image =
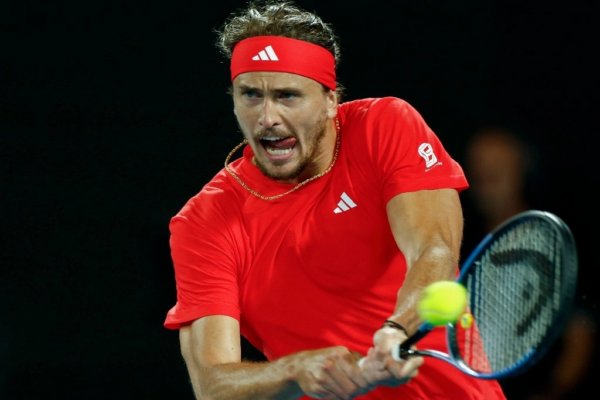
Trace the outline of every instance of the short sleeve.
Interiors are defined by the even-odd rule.
[[[186,205],[170,222],[170,245],[175,275],[177,294],[177,303],[168,312],[164,325],[167,329],[178,329],[184,324],[208,315],[226,315],[239,320],[240,312],[238,297],[238,281],[239,253],[236,249],[236,239],[231,227],[231,216],[224,215],[219,208],[215,207],[210,191],[203,190],[200,194],[189,201]]]
[[[373,121],[372,140],[372,156],[377,171],[381,174],[380,178],[383,199],[386,203],[397,194],[421,190],[429,190],[445,188],[454,188],[460,192],[469,186],[461,167],[448,153],[435,133],[431,130],[422,117],[411,105],[401,99],[393,98],[385,98],[374,105],[370,111],[374,114],[368,118]]]

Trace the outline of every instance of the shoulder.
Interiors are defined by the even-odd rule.
[[[384,113],[388,113],[395,114],[396,116],[410,112],[415,111],[413,107],[406,101],[397,97],[384,97],[380,98],[368,98],[349,101],[339,105],[338,111],[341,118],[347,118],[351,119],[356,118],[363,118],[380,116]]]
[[[423,126],[424,122],[420,114],[406,101],[400,98],[394,97],[385,97],[381,98],[369,98],[351,101],[341,104],[338,109],[338,115],[342,129],[348,132],[353,132],[347,136],[358,136],[364,138],[374,138],[382,135],[387,136],[394,136],[411,134],[414,129]]]
[[[202,188],[199,192],[190,198],[173,218],[173,220],[183,219],[194,224],[203,224],[214,225],[221,221],[226,221],[235,217],[236,213],[240,208],[239,205],[245,201],[244,193],[238,190],[238,186],[234,184],[233,178],[223,169],[206,184]]]

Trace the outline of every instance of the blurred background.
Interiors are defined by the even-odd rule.
[[[0,183],[3,248],[0,266],[0,399],[193,399],[191,388],[179,350],[178,333],[162,327],[167,312],[175,303],[176,295],[168,242],[168,221],[223,165],[226,154],[241,141],[227,93],[230,68],[214,46],[214,30],[245,1],[33,1],[6,1],[0,3]],[[331,22],[340,37],[343,54],[337,78],[347,87],[347,100],[365,97],[398,96],[415,106],[452,154],[464,166],[473,187],[462,194],[465,206],[465,252],[469,252],[499,217],[532,207],[554,212],[571,225],[580,252],[580,274],[576,312],[565,333],[541,364],[522,377],[503,382],[510,399],[556,399],[577,397],[600,371],[597,359],[598,291],[595,287],[595,246],[599,243],[597,202],[598,168],[598,36],[594,11],[582,2],[462,0],[434,1],[401,0],[339,1],[297,0],[297,4]],[[246,358],[261,358],[257,352],[245,344]]]

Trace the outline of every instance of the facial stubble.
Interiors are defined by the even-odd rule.
[[[303,156],[292,170],[288,172],[280,172],[269,170],[268,166],[256,157],[254,159],[256,165],[263,174],[269,178],[278,181],[288,181],[296,178],[309,167],[310,164],[316,161],[316,157],[326,135],[327,127],[327,118],[326,113],[323,113],[322,118],[316,123],[311,135],[308,137],[306,142],[312,144],[312,145],[307,154]],[[256,135],[263,136],[264,132],[256,132]]]

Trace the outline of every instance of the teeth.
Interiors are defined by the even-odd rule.
[[[272,155],[282,155],[289,154],[292,150],[292,148],[286,149],[274,149],[270,147],[266,147],[267,154],[268,153]]]
[[[274,141],[280,140],[283,138],[277,137],[264,137],[262,138],[261,139],[261,140]]]

